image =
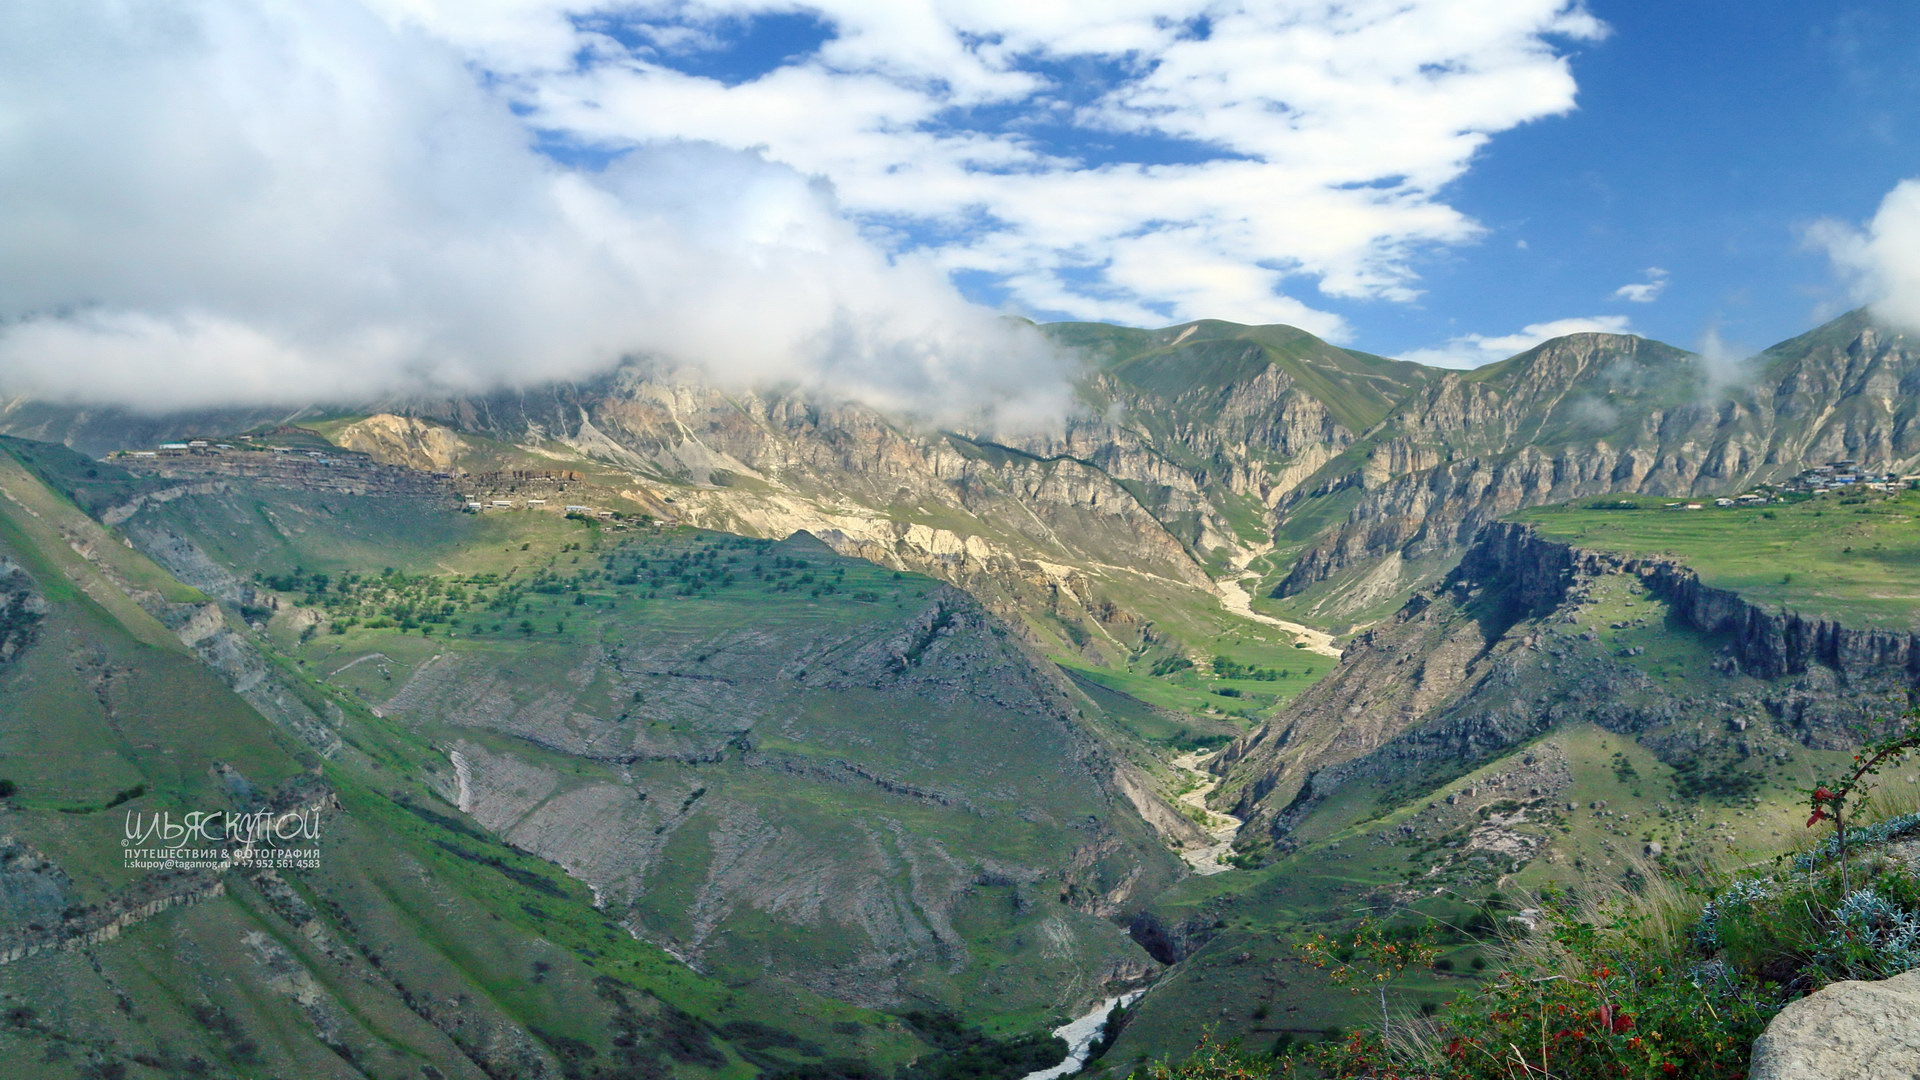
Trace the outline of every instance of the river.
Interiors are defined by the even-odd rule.
[[[1053,1080],[1076,1073],[1086,1062],[1087,1054],[1102,1033],[1107,1016],[1116,1005],[1129,1006],[1143,994],[1142,990],[1127,993],[1104,1001],[1082,1016],[1054,1029],[1053,1034],[1065,1040],[1069,1046],[1068,1057],[1058,1065],[1027,1074],[1022,1080]]]

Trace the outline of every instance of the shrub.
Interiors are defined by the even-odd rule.
[[[1903,814],[1863,826],[1851,824],[1869,776],[1920,745],[1920,713],[1909,713],[1906,728],[1863,748],[1850,775],[1815,789],[1810,826],[1832,821],[1835,832],[1805,853],[1776,860],[1779,872],[1748,871],[1708,896],[1688,896],[1651,866],[1630,875],[1634,887],[1601,901],[1549,895],[1530,905],[1544,914],[1527,930],[1519,920],[1469,919],[1469,926],[1503,925],[1518,935],[1506,941],[1488,980],[1430,1015],[1389,1015],[1385,987],[1412,956],[1398,948],[1400,939],[1364,925],[1351,943],[1320,938],[1305,950],[1340,983],[1343,964],[1359,974],[1352,982],[1378,989],[1381,1012],[1377,1030],[1328,1034],[1318,1045],[1277,1044],[1271,1055],[1253,1055],[1208,1039],[1187,1062],[1147,1070],[1149,1080],[1239,1080],[1319,1077],[1382,1080],[1505,1080],[1525,1076],[1571,1080],[1744,1077],[1752,1042],[1782,1005],[1835,979],[1881,979],[1920,968],[1920,872],[1878,850],[1891,842],[1920,836],[1920,813]],[[1616,754],[1615,771],[1630,775],[1631,762]]]
[[[1815,962],[1835,978],[1884,979],[1920,967],[1920,914],[1878,893],[1869,887],[1849,894],[1834,911],[1833,925]]]

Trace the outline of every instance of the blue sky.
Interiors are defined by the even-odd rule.
[[[1911,0],[1678,4],[1643,0],[728,0],[312,0],[293,6],[224,0],[14,0],[0,13],[0,392],[161,408],[483,389],[592,375],[632,355],[658,356],[731,386],[796,385],[929,416],[1063,403],[1070,365],[1000,315],[1161,326],[1204,317],[1293,324],[1355,348],[1460,367],[1497,360],[1553,334],[1596,328],[1755,351],[1863,302],[1897,328],[1920,332],[1920,11]]]
[[[1816,221],[1865,221],[1897,181],[1920,173],[1920,6],[1893,0],[1827,6],[1771,0],[1735,5],[1597,1],[1580,8],[1537,5],[1483,43],[1434,53],[1437,61],[1476,63],[1521,39],[1551,54],[1577,87],[1571,108],[1516,78],[1515,94],[1538,96],[1533,115],[1461,115],[1489,136],[1420,197],[1457,211],[1477,229],[1385,229],[1397,268],[1391,281],[1323,288],[1342,272],[1311,261],[1270,285],[1327,319],[1292,319],[1362,348],[1457,363],[1487,360],[1521,340],[1524,326],[1618,326],[1692,347],[1714,332],[1735,348],[1761,348],[1855,304],[1856,297],[1806,230]],[[940,135],[991,133],[1089,170],[1126,164],[1191,165],[1249,158],[1247,148],[1176,130],[1090,124],[1084,113],[1135,81],[1156,55],[1151,48],[1130,54],[1018,55],[1003,70],[1035,76],[1035,92],[957,103],[948,95],[915,128]],[[1060,264],[1055,289],[1038,288],[1004,264],[973,265],[952,250],[996,231],[991,195],[982,210],[959,218],[938,207],[921,216],[851,200],[850,214],[876,228],[889,249],[942,251],[969,297],[1045,318],[1104,317],[1133,322],[1166,322],[1203,315],[1251,321],[1288,316],[1284,305],[1247,304],[1245,289],[1154,296],[1151,278],[1115,289],[1093,265]],[[649,65],[738,88],[817,59],[844,27],[826,12],[756,14],[747,6],[722,17],[606,17],[597,24]],[[1239,245],[1226,256],[1245,265],[1289,267],[1292,251]],[[656,45],[648,35],[669,24],[698,32],[692,45]],[[1391,156],[1376,177],[1362,169],[1344,182],[1395,187]],[[1203,40],[1211,31],[1205,15],[1186,18],[1179,32]],[[834,176],[824,157],[795,152],[794,164]],[[1178,219],[1184,193],[1169,186],[1167,216]],[[1114,302],[1064,303],[1063,291]],[[1155,189],[1142,183],[1133,196],[1150,207]],[[1044,251],[1026,247],[1011,258],[1044,258]],[[1588,27],[1569,17],[1585,13],[1604,27]],[[1150,230],[1150,212],[1125,227]],[[840,62],[847,75],[876,67]],[[1367,142],[1364,124],[1342,136]],[[977,165],[975,172],[1032,167]]]
[[[1457,187],[1455,204],[1490,228],[1485,242],[1449,253],[1422,270],[1428,292],[1417,305],[1345,309],[1370,344],[1390,350],[1414,347],[1457,333],[1496,329],[1568,314],[1627,313],[1639,332],[1691,348],[1715,325],[1729,344],[1758,350],[1855,303],[1824,251],[1804,240],[1805,226],[1820,219],[1866,220],[1896,182],[1920,170],[1920,4],[1894,3],[1823,5],[1770,0],[1734,4],[1602,3],[1592,8],[1613,30],[1605,41],[1579,47],[1572,60],[1580,90],[1578,111],[1505,133],[1492,141]],[[1670,271],[1669,283],[1653,303],[1608,302],[1610,291],[1652,265]]]

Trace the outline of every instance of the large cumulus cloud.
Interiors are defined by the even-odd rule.
[[[661,354],[730,384],[799,383],[892,409],[953,414],[1008,407],[1044,413],[1064,401],[1062,365],[1030,332],[962,299],[937,266],[882,251],[846,219],[827,185],[748,151],[667,139],[633,151],[603,170],[566,168],[531,147],[532,133],[462,53],[432,34],[343,0],[261,5],[217,0],[27,0],[0,9],[0,337],[0,391],[153,408],[349,399],[427,389],[473,390],[592,374],[633,353]]]

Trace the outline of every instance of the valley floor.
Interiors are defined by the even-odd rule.
[[[1243,824],[1240,819],[1228,813],[1210,808],[1206,799],[1220,786],[1220,778],[1207,770],[1204,765],[1214,755],[1205,751],[1194,751],[1172,758],[1173,767],[1189,776],[1193,785],[1178,796],[1179,803],[1188,808],[1202,821],[1210,841],[1204,846],[1182,849],[1178,853],[1198,875],[1211,875],[1221,873],[1232,868],[1225,860],[1232,852],[1233,842]]]

